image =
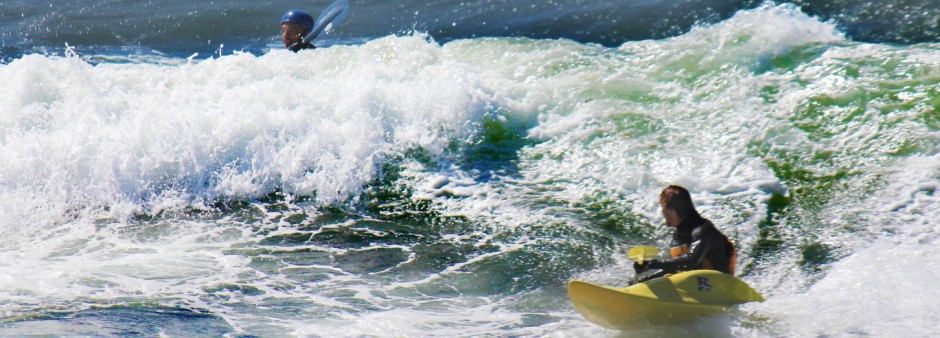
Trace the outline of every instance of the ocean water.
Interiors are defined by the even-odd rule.
[[[940,233],[940,48],[936,2],[659,2],[352,2],[349,20],[320,41],[321,48],[294,54],[279,48],[276,20],[287,7],[316,12],[329,2],[66,1],[50,3],[0,0],[0,311],[0,336],[382,336],[671,336],[687,334],[748,337],[807,336],[931,336],[940,332],[937,244]],[[686,323],[613,332],[586,322],[570,305],[564,284],[572,279],[624,286],[634,274],[624,251],[634,245],[666,245],[669,233],[657,208],[658,192],[669,183],[689,187],[700,211],[738,244],[738,275],[768,299]]]

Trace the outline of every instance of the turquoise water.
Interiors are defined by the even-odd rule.
[[[940,206],[935,193],[940,182],[940,44],[895,45],[857,42],[845,37],[836,25],[805,15],[792,5],[770,5],[737,12],[733,17],[671,38],[627,42],[615,47],[566,40],[500,37],[461,39],[441,43],[422,33],[395,35],[305,52],[225,53],[203,60],[157,55],[127,57],[64,51],[64,56],[29,54],[0,65],[0,266],[0,335],[342,336],[584,336],[709,334],[719,336],[924,336],[936,331],[940,319],[932,309],[939,261],[935,256]],[[739,275],[768,299],[683,325],[642,327],[633,332],[608,331],[584,321],[568,302],[564,283],[572,279],[624,286],[633,275],[624,250],[635,245],[665,245],[669,237],[656,203],[659,191],[669,183],[688,186],[700,211],[739,245]]]

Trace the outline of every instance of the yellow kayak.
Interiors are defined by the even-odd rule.
[[[710,270],[694,270],[652,280],[624,288],[608,287],[575,280],[569,282],[568,287],[569,296],[576,309],[588,321],[610,329],[629,329],[639,323],[659,323],[675,321],[690,317],[720,312],[729,306],[756,301],[761,302],[765,299],[747,284],[732,275]]]

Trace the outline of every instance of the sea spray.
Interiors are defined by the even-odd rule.
[[[746,336],[919,333],[937,318],[921,302],[937,295],[855,286],[895,282],[897,274],[911,274],[900,285],[911,289],[933,278],[930,249],[936,239],[938,65],[936,44],[902,46],[861,43],[846,38],[832,25],[801,13],[792,5],[765,5],[672,38],[630,42],[612,48],[563,39],[475,38],[443,43],[425,35],[388,36],[361,43],[300,52],[237,53],[201,59],[158,55],[142,59],[88,54],[78,45],[73,56],[26,55],[0,65],[0,295],[4,334],[337,336],[594,335],[617,334],[588,324],[569,306],[564,285],[570,278],[623,286],[633,275],[623,249],[640,244],[666,245],[668,235],[656,205],[657,194],[668,183],[688,186],[699,209],[738,244],[740,276],[769,299],[676,327],[645,327],[634,333],[655,335],[691,333]],[[874,305],[885,311],[851,312]]]

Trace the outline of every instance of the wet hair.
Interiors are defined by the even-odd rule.
[[[661,192],[660,197],[660,204],[665,207],[675,211],[680,217],[697,216],[699,215],[695,209],[688,190],[680,186],[674,185],[670,185]]]

